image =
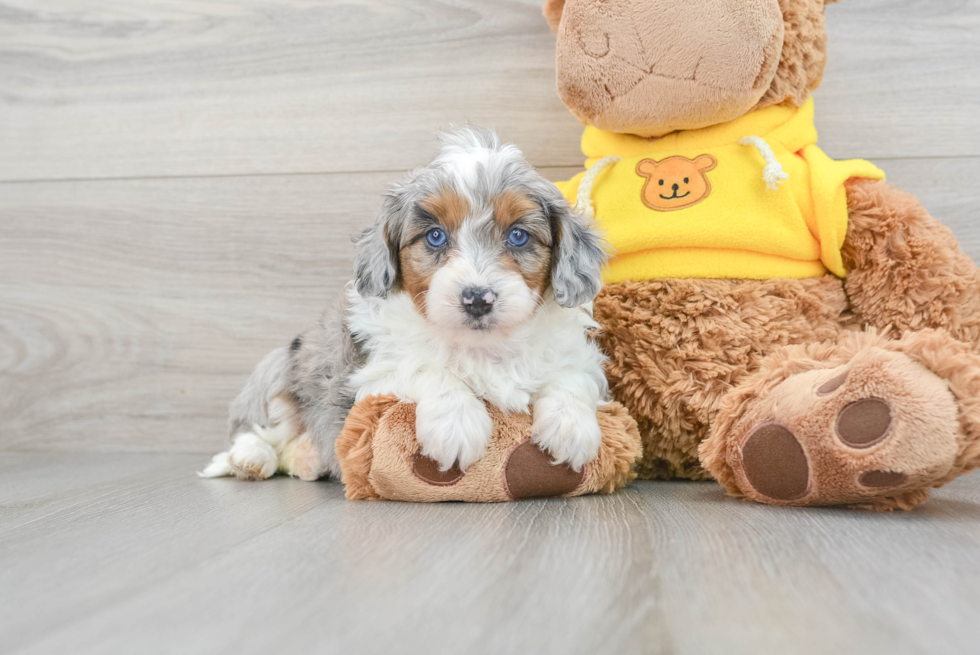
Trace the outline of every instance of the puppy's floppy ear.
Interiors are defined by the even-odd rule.
[[[549,193],[542,203],[550,219],[553,239],[551,270],[551,284],[555,300],[564,307],[575,307],[593,301],[602,286],[601,271],[608,258],[603,240],[584,217],[573,212],[569,204],[554,185],[549,184],[554,193]]]
[[[546,0],[542,10],[542,13],[548,22],[553,32],[557,34],[563,10],[565,4],[565,0]]]
[[[396,193],[391,193],[385,198],[380,215],[373,225],[364,230],[354,241],[355,247],[355,287],[362,296],[386,297],[396,282],[398,275],[398,254],[401,229],[401,205]]]

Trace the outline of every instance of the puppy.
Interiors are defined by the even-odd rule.
[[[587,333],[595,326],[589,308],[601,285],[600,271],[607,258],[600,238],[570,207],[556,187],[534,171],[514,145],[501,145],[493,131],[468,127],[442,135],[439,157],[388,192],[378,221],[356,238],[355,273],[338,310],[286,348],[276,349],[261,362],[230,409],[231,449],[217,455],[200,475],[264,479],[279,471],[305,479],[340,475],[333,445],[354,402],[373,394],[392,394],[416,405],[416,430],[422,453],[447,470],[457,463],[462,471],[485,454],[492,427],[484,400],[507,412],[533,412],[532,440],[552,455],[556,463],[566,463],[578,471],[597,456],[601,437],[595,410],[608,396],[602,355]]]

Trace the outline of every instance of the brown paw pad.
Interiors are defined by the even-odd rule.
[[[585,467],[581,472],[577,472],[567,465],[553,465],[551,457],[532,443],[526,442],[517,447],[511,454],[505,466],[505,480],[510,496],[516,500],[521,499],[562,496],[572,492],[579,487],[585,476]]]
[[[463,473],[456,462],[448,471],[440,471],[438,464],[435,460],[425,456],[419,451],[414,457],[413,472],[417,478],[431,485],[440,486],[449,486],[455,484],[463,477]]]
[[[882,441],[887,435],[892,422],[891,411],[887,403],[879,398],[864,398],[853,402],[844,407],[838,416],[836,428],[837,434],[841,441],[848,446],[861,449],[870,447]]]
[[[808,461],[803,448],[792,432],[778,424],[766,424],[756,428],[744,441],[741,448],[743,470],[748,481],[757,492],[775,500],[795,500],[805,496],[809,488],[810,474]]]
[[[836,391],[846,382],[849,372],[848,370],[845,370],[820,386],[817,390],[817,396],[826,396],[831,394]]]
[[[861,474],[858,480],[863,487],[875,488],[892,487],[901,485],[906,481],[908,476],[904,473],[891,471],[886,471],[875,470],[871,471],[867,471]]]

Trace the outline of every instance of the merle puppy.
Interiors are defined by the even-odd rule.
[[[340,474],[333,446],[353,402],[373,394],[393,394],[416,405],[416,432],[422,453],[438,462],[443,471],[457,463],[462,471],[484,454],[493,427],[484,400],[508,412],[533,412],[532,441],[577,470],[596,457],[601,440],[595,409],[608,398],[602,355],[587,333],[592,328],[591,303],[601,287],[600,271],[607,258],[598,234],[571,208],[556,187],[538,174],[515,146],[501,143],[490,130],[466,128],[442,135],[439,157],[388,192],[378,221],[356,239],[355,274],[338,308],[288,346],[273,351],[261,362],[231,408],[231,447],[213,458],[201,475],[264,479],[280,471],[307,480]]]

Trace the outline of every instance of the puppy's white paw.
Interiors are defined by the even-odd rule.
[[[214,478],[234,475],[230,465],[230,451],[225,451],[215,455],[203,471],[198,472],[198,476],[202,478]]]
[[[232,474],[243,480],[263,480],[271,477],[276,473],[278,466],[278,459],[275,449],[269,444],[254,433],[248,432],[237,436],[232,447],[229,452],[228,464]]]
[[[307,481],[315,481],[326,473],[326,469],[320,462],[316,448],[309,436],[305,434],[288,442],[284,447],[279,456],[279,469],[289,475]]]
[[[596,408],[575,400],[553,396],[545,396],[535,402],[533,409],[532,442],[549,452],[555,459],[554,464],[568,464],[576,471],[580,471],[583,466],[596,458],[601,444],[601,432],[596,415]]]
[[[422,447],[422,454],[436,461],[441,471],[448,470],[457,462],[463,472],[484,455],[492,432],[492,421],[483,402],[471,394],[463,393],[453,393],[420,400],[416,408],[416,436]]]

